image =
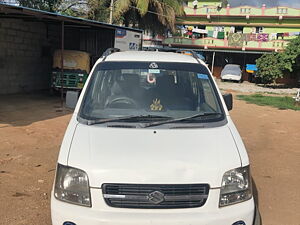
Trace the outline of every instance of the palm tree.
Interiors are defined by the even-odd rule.
[[[184,16],[183,0],[115,0],[114,5],[114,17],[117,21],[121,19],[126,26],[132,25],[132,26],[147,30],[154,31],[157,33],[163,33],[167,29],[174,31],[175,27],[176,16]]]
[[[222,3],[222,7],[225,8],[228,4],[229,3],[228,0],[223,0],[221,1]]]

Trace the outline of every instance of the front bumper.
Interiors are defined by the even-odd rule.
[[[222,74],[221,79],[226,80],[240,81],[242,78],[241,76],[227,74],[225,75],[223,75]]]
[[[244,221],[246,225],[253,225],[255,213],[255,207],[253,198],[245,202],[221,208],[218,207],[219,199],[219,189],[210,190],[208,199],[205,205],[199,208],[177,209],[126,209],[109,207],[105,202],[102,196],[102,189],[91,189],[92,207],[90,208],[75,205],[62,202],[54,198],[53,194],[52,192],[51,205],[51,209],[52,225],[61,225],[67,221],[73,222],[77,225],[195,225],[231,225],[238,221]]]

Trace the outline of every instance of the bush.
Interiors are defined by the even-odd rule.
[[[261,78],[262,83],[267,84],[271,83],[275,83],[276,79],[284,77],[283,76],[283,72],[281,66],[279,53],[274,53],[272,54],[264,54],[263,56],[256,60],[257,66],[259,69],[257,76]]]
[[[293,72],[297,65],[297,60],[300,56],[300,36],[298,36],[298,37],[292,40],[291,41],[286,48],[285,51],[278,53],[266,54],[256,60],[257,66],[259,70],[258,71],[257,76],[262,79],[262,83],[267,84],[272,83],[276,83],[276,79],[281,78],[284,76],[283,71],[286,71]]]

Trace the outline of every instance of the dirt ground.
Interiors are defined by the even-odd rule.
[[[71,115],[71,110],[60,110],[60,104],[59,99],[42,94],[23,96],[19,95],[5,96],[0,97],[0,224],[11,225],[50,225],[50,191],[52,186],[58,152],[64,133]],[[257,106],[236,100],[231,114],[242,136],[249,153],[252,165],[252,173],[258,190],[259,200],[259,206],[262,216],[264,225],[300,225],[300,138],[300,112],[288,110],[279,110],[268,107]]]

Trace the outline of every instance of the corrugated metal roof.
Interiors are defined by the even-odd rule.
[[[208,49],[193,49],[197,51],[208,52],[213,52],[228,53],[237,53],[242,54],[240,53],[245,54],[272,54],[272,52],[268,52],[256,51],[250,51],[234,50],[224,50]]]
[[[143,31],[144,30],[120,26],[110,24],[102,22],[92,20],[64,15],[58,13],[54,13],[25,7],[6,4],[4,3],[0,3],[0,17],[19,18],[23,16],[24,19],[32,19],[36,20],[37,18],[42,19],[46,22],[55,22],[64,21],[70,23],[77,24],[81,24],[100,27],[111,29],[118,29],[116,28],[136,31],[142,33]]]
[[[227,53],[231,53],[248,54],[272,54],[272,52],[253,51],[248,51],[236,50],[214,49],[201,49],[193,48],[195,49],[185,48],[177,48],[165,47],[160,49],[167,51],[175,51],[179,49],[190,50],[196,51],[199,52],[214,52]]]

